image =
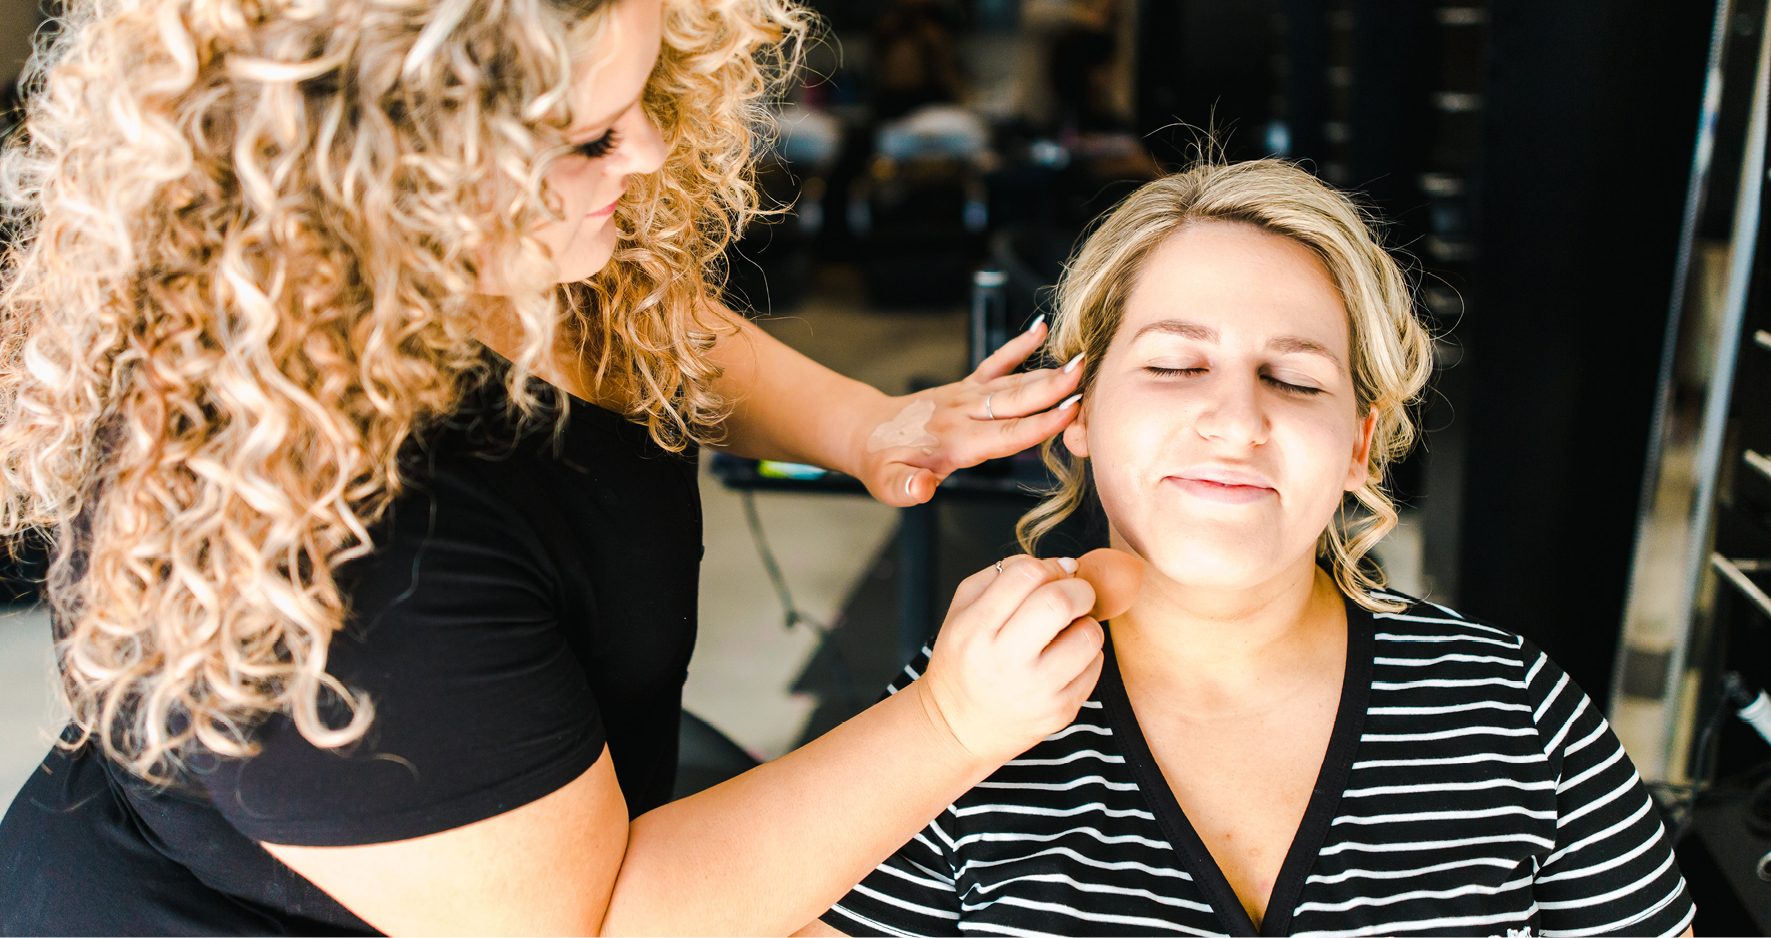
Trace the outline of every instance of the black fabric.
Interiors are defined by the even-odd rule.
[[[269,718],[255,733],[262,752],[246,761],[195,757],[188,774],[169,790],[150,789],[90,751],[52,755],[0,823],[0,933],[367,932],[367,926],[271,857],[257,842],[318,846],[373,844],[440,832],[500,814],[557,790],[593,766],[606,744],[632,816],[669,801],[675,778],[681,695],[694,638],[702,523],[693,454],[673,455],[652,444],[643,426],[574,399],[563,435],[545,415],[520,437],[496,380],[406,459],[407,489],[375,532],[376,552],[340,571],[354,615],[330,645],[329,671],[373,702],[374,720],[365,738],[337,750],[316,749],[283,717]],[[86,861],[93,853],[116,854],[103,864]]]

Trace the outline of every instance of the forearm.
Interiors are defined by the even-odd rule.
[[[712,355],[724,372],[715,388],[732,403],[732,413],[722,425],[720,449],[741,456],[806,463],[857,475],[866,436],[881,422],[891,418],[892,400],[885,394],[861,382],[842,376],[793,350],[747,321],[737,321],[738,333],[722,339]]]
[[[604,923],[606,934],[787,934],[819,915],[957,798],[996,768],[966,753],[942,723],[939,712],[916,684],[799,750],[700,794],[648,812],[631,824],[627,850]]]

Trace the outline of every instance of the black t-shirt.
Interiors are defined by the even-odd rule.
[[[245,761],[198,758],[179,786],[154,792],[88,748],[72,755],[53,752],[14,802],[0,828],[0,933],[347,933],[373,930],[264,851],[256,842],[318,846],[366,845],[433,834],[494,816],[558,790],[592,766],[607,743],[631,815],[667,802],[674,781],[681,693],[693,644],[702,528],[694,459],[666,452],[651,442],[643,426],[574,399],[564,434],[556,438],[549,418],[518,439],[496,380],[473,396],[450,423],[408,454],[406,491],[376,530],[374,554],[339,571],[354,614],[330,645],[329,672],[373,700],[375,719],[363,740],[338,750],[317,749],[279,715],[257,729],[261,753]]]

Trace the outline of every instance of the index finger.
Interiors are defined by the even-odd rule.
[[[1064,566],[1057,560],[1043,560],[1024,555],[1003,560],[1001,573],[985,583],[973,602],[962,611],[966,618],[977,623],[976,627],[991,635],[997,634],[1033,593],[1048,583],[1073,576],[1077,561],[1067,559],[1070,566]]]
[[[1046,336],[1045,314],[1041,314],[1027,329],[1010,340],[980,363],[969,378],[975,382],[987,382],[1008,375],[1038,349]]]

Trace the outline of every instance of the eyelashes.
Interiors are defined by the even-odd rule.
[[[619,145],[619,138],[617,132],[612,128],[599,137],[593,140],[577,145],[574,149],[580,155],[588,159],[596,159],[607,155]]]
[[[1261,375],[1261,381],[1284,393],[1302,396],[1313,396],[1323,394],[1325,389],[1296,385],[1282,381],[1269,375]],[[1206,373],[1206,368],[1167,368],[1155,366],[1146,366],[1146,372],[1159,377],[1190,377]]]

